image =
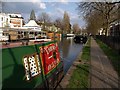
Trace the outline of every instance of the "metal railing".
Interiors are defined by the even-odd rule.
[[[100,40],[104,43],[108,45],[110,47],[115,50],[120,54],[120,36],[111,36],[99,35],[101,36],[97,35],[96,34],[96,38]]]

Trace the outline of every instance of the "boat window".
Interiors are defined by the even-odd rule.
[[[1,21],[3,21],[3,17],[1,17]]]
[[[30,32],[30,34],[33,34],[33,32]]]
[[[26,75],[25,73],[26,79],[27,80],[29,80],[33,78],[41,73],[41,68],[39,60],[39,56],[36,54],[32,55],[28,55],[24,57],[23,58],[23,62],[25,69]]]
[[[56,60],[57,59],[55,50],[53,53],[54,60],[55,59]]]

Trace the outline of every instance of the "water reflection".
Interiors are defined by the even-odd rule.
[[[61,57],[64,58],[68,56],[69,48],[70,45],[69,42],[70,44],[69,40],[68,40],[64,38],[61,42],[60,49],[61,52],[62,50],[61,55],[62,53]]]
[[[61,41],[60,43],[59,41],[60,54],[62,61],[63,59],[64,65],[64,72],[66,73],[72,64],[75,59],[76,59],[78,55],[81,51],[83,46],[82,44],[78,44],[74,43],[73,38],[69,38],[71,37],[67,38],[63,38]]]

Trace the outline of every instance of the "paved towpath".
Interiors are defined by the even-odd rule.
[[[100,48],[94,39],[92,37],[91,42],[91,63],[90,78],[90,87],[93,88],[120,88],[118,83],[118,79],[119,79],[117,74],[112,65],[110,61]]]

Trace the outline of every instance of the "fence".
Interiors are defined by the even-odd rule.
[[[96,38],[97,38],[102,41],[102,42],[106,44],[110,47],[115,50],[120,54],[120,36],[109,36],[101,35],[97,35]]]

